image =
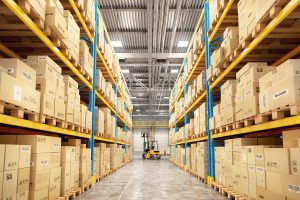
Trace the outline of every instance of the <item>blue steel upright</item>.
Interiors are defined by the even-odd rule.
[[[210,128],[209,119],[213,117],[213,97],[208,83],[207,76],[206,77],[206,93],[207,91],[206,98],[206,129],[208,137],[208,183],[211,184],[211,183],[214,179],[215,175],[215,171],[214,152],[214,142],[212,141]],[[209,5],[208,1],[205,1],[204,6],[204,30],[205,50],[205,62],[206,70],[208,69],[211,63],[211,50],[209,41],[208,37],[208,33],[210,21],[209,16]]]
[[[95,96],[96,90],[97,76],[96,72],[97,56],[96,52],[98,40],[98,1],[94,1],[95,17],[95,26],[94,41],[92,47],[93,67],[93,73],[92,86],[92,90],[89,96],[89,111],[93,112],[92,113],[92,129],[91,138],[89,142],[89,146],[91,149],[91,170],[92,184],[94,184],[94,145],[95,125],[95,108],[96,94]]]
[[[186,170],[187,156],[187,148],[186,131],[186,127],[188,122],[188,118],[186,112],[184,114],[184,153],[185,151],[184,160],[184,170]],[[185,82],[186,72],[187,59],[185,57],[184,62],[184,73],[183,80],[184,86],[183,84],[184,90],[184,103],[186,102],[187,88],[187,86]]]

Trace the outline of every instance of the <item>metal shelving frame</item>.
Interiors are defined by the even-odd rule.
[[[117,128],[118,118],[124,125],[124,131],[127,131],[127,127],[131,129],[131,125],[114,109],[96,89],[97,76],[96,72],[97,66],[97,56],[99,56],[114,85],[114,90],[116,97],[116,107],[117,105],[118,92],[122,98],[125,99],[124,92],[130,92],[128,91],[119,89],[117,85],[117,80],[113,77],[112,73],[107,64],[97,45],[98,37],[98,24],[99,20],[104,27],[106,36],[111,43],[98,7],[98,0],[94,1],[95,17],[95,29],[94,36],[92,35],[83,19],[80,12],[75,3],[74,0],[68,0],[80,22],[89,39],[92,44],[93,70],[93,79],[92,84],[86,79],[64,55],[40,29],[36,25],[20,7],[16,4],[14,0],[3,0],[4,4],[21,20],[67,67],[82,81],[84,85],[88,87],[90,91],[89,100],[89,109],[92,113],[92,131],[91,135],[69,130],[40,123],[5,115],[0,114],[0,123],[3,124],[23,128],[44,131],[50,133],[55,133],[61,135],[71,136],[88,139],[88,144],[91,149],[91,173],[92,177],[91,179],[93,184],[95,183],[94,170],[94,141],[99,141],[123,145],[126,153],[127,145],[132,145],[119,141],[95,136],[95,109],[96,97],[102,101],[115,115],[115,138],[117,138]],[[124,111],[132,111],[128,106],[126,100],[124,100]],[[125,82],[125,88],[127,88],[126,81]],[[15,57],[18,55],[13,55],[11,56]],[[121,79],[124,79],[123,75]]]
[[[208,141],[208,174],[207,181],[209,185],[213,181],[215,176],[214,145],[214,139],[222,138],[230,136],[234,136],[249,133],[255,133],[261,131],[272,130],[280,128],[285,128],[300,125],[300,115],[290,117],[261,124],[245,127],[212,135],[209,126],[209,120],[213,115],[213,109],[212,111],[213,101],[212,90],[253,50],[258,46],[260,42],[264,39],[294,10],[300,5],[300,0],[290,0],[287,4],[271,21],[253,41],[242,51],[238,57],[233,60],[230,64],[220,75],[220,76],[209,85],[207,81],[206,89],[186,110],[186,111],[177,118],[173,124],[169,124],[169,129],[173,128],[177,129],[177,124],[182,124],[182,119],[184,122],[184,127],[187,123],[186,115],[196,107],[199,102],[204,100],[206,96],[206,122],[207,136],[188,140],[184,137],[183,141],[176,142],[170,146],[185,145],[191,143],[202,141]],[[204,18],[204,33],[205,48],[201,53],[197,60],[189,77],[191,78],[194,72],[205,54],[205,65],[207,69],[210,64],[211,46],[210,46],[214,39],[227,14],[234,2],[234,0],[229,0],[221,15],[219,20],[209,36],[208,37],[209,23],[209,0],[205,0],[204,6],[197,25],[200,24],[202,19]],[[175,106],[175,102],[181,98],[182,94],[186,95],[186,85],[191,80],[189,79],[184,83],[184,87],[177,95],[175,92],[175,85],[173,91],[176,97],[174,103],[170,107],[169,111],[172,112]],[[296,47],[274,63],[281,63],[290,58],[297,52],[300,50],[300,47]],[[180,69],[176,82],[177,83],[184,65]],[[199,27],[195,28],[196,33]],[[193,40],[195,32],[191,40]],[[188,51],[190,48],[189,44]]]

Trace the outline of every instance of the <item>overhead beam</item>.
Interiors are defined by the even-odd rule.
[[[104,7],[100,7],[100,12],[104,12],[121,11],[146,11],[147,9],[147,7],[124,7],[118,8]],[[198,12],[202,10],[202,8],[200,7],[193,8],[181,7],[182,11],[196,11]],[[174,7],[169,7],[169,10],[172,11],[176,11],[176,8]]]
[[[123,67],[150,67],[148,66],[153,67],[153,65],[148,63],[120,63],[120,66]],[[181,63],[172,63],[166,64],[168,63],[163,63],[159,64],[159,63],[154,65],[159,66],[167,66],[167,65],[171,67],[179,67],[183,64]]]
[[[148,58],[165,59],[172,59],[179,58],[183,59],[185,55],[185,53],[149,53],[117,53],[117,55],[119,59],[134,58]]]

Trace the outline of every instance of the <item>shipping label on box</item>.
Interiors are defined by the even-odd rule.
[[[51,153],[32,153],[31,156],[31,171],[41,171],[45,170],[50,169],[50,165]]]

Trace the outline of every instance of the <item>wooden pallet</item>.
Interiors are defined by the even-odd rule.
[[[22,8],[22,9],[34,22],[40,29],[43,29],[45,24],[45,22],[35,9],[32,7],[28,1],[29,0],[18,0],[17,3],[20,8]]]
[[[91,134],[91,129],[83,127],[80,127],[80,132],[88,134]]]
[[[82,187],[82,192],[88,191],[87,190],[92,188],[92,183],[89,183],[85,185]]]
[[[254,125],[255,123],[255,117],[253,116],[254,117],[245,118],[247,119],[240,120],[236,122],[235,123],[235,128],[237,129],[245,127]]]
[[[218,128],[213,129],[211,130],[212,134],[216,134],[220,133],[220,129]]]
[[[55,117],[43,114],[40,114],[40,123],[46,124],[49,125],[58,127],[62,128],[66,128],[66,122],[63,120],[56,118]]]
[[[235,128],[235,123],[231,123],[220,127],[219,129],[219,133],[221,133],[227,131],[234,130]]]
[[[259,124],[280,119],[281,119],[292,116],[299,115],[300,113],[300,105],[287,105],[277,108],[277,109],[262,113],[263,114],[257,114],[259,115],[255,116],[255,124]]]
[[[61,197],[57,197],[56,200],[65,200],[74,199],[74,198],[82,193],[82,189],[81,188],[77,188],[77,189],[71,191]]]
[[[66,123],[66,127],[65,125],[66,129],[75,131],[80,132],[80,126],[69,122],[64,122]]]
[[[12,116],[18,118],[25,119],[36,122],[39,122],[39,113],[34,112],[27,109],[25,109],[19,106],[13,105],[13,104],[2,101],[0,101],[0,114],[3,114]]]

